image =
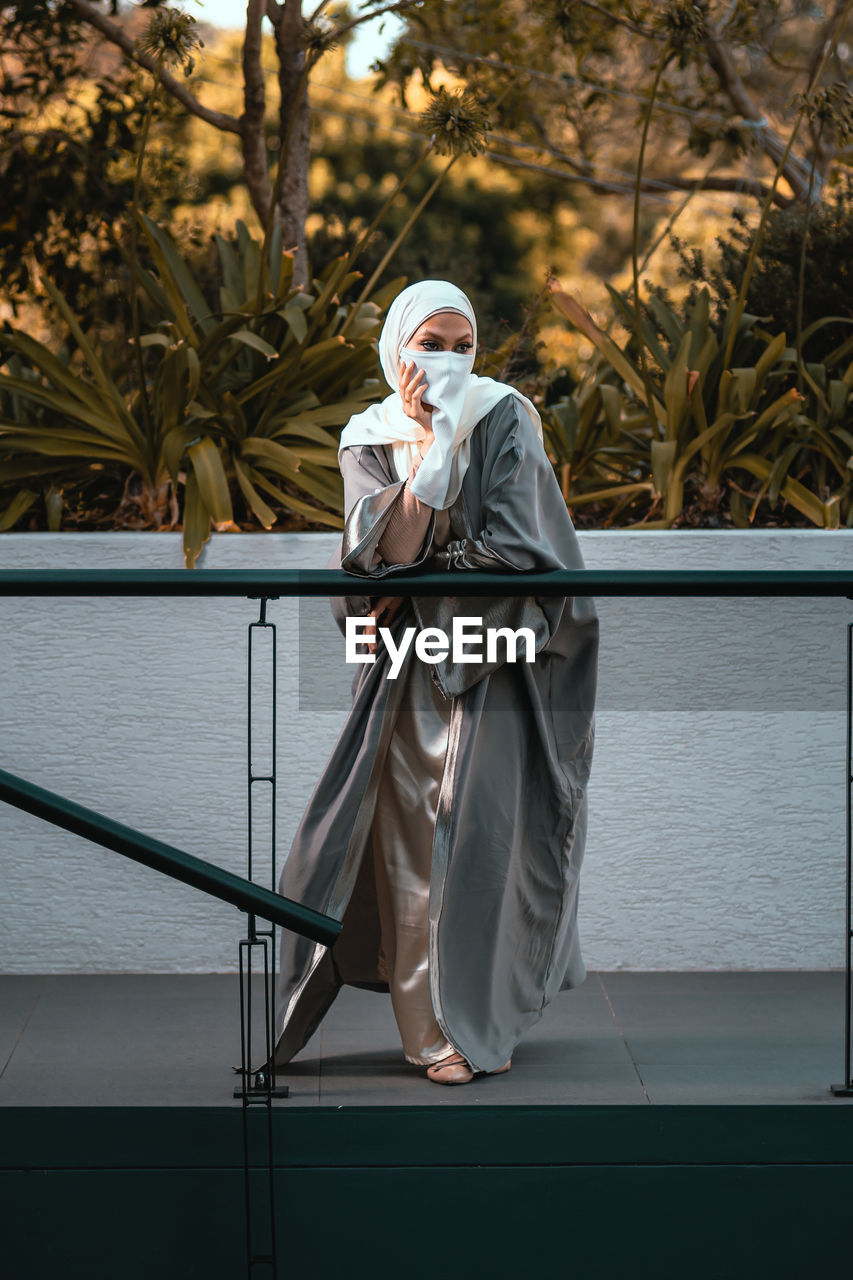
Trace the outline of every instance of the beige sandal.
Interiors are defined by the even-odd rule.
[[[469,1082],[473,1079],[474,1073],[464,1057],[457,1053],[429,1066],[427,1070],[427,1077],[434,1082],[444,1084],[464,1084]]]
[[[511,1058],[505,1065],[490,1072],[474,1072],[465,1058],[459,1053],[431,1065],[427,1069],[427,1077],[434,1082],[444,1084],[463,1084],[468,1083],[473,1079],[475,1074],[501,1074],[509,1071],[511,1066]]]

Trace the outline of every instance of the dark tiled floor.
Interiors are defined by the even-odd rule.
[[[403,1059],[388,997],[345,987],[312,1041],[283,1074],[296,1106],[396,1105],[555,1105],[759,1103],[845,1103],[828,1092],[843,1076],[843,974],[836,972],[616,973],[592,973],[578,990],[561,994],[517,1049],[509,1075],[476,1079],[464,1088],[437,1088]],[[228,1105],[236,1079],[230,1068],[239,1062],[238,980],[232,975],[66,975],[0,978],[0,1106],[134,1105]]]

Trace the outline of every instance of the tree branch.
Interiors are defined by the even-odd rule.
[[[701,183],[700,190],[749,195],[760,201],[766,198],[770,190],[769,185],[757,180],[742,178],[736,175],[707,176]],[[678,175],[668,176],[659,179],[649,178],[644,180],[643,189],[650,192],[665,189],[691,190],[696,186],[697,180]],[[790,198],[777,191],[774,196],[774,203],[782,207],[786,207],[793,202]]]
[[[265,120],[266,104],[265,81],[262,63],[262,23],[267,7],[267,0],[248,0],[242,58],[244,86],[244,110],[240,123],[246,179],[253,205],[262,223],[266,222],[272,197],[272,190],[268,167],[265,136]]]
[[[305,47],[305,27],[301,0],[285,0],[281,22],[275,33],[278,58],[280,159],[272,196],[285,247],[296,249],[293,280],[298,284],[307,282],[307,262],[305,226],[309,208],[308,173],[310,162],[310,113],[308,89],[310,67]]]
[[[764,55],[773,66],[789,75],[792,73],[808,75],[809,70],[807,66],[793,62],[785,62],[769,47],[765,45],[760,47]]]
[[[714,177],[707,175],[701,180],[680,175],[657,177],[647,176],[641,181],[640,190],[644,193],[658,196],[676,191],[691,191],[703,190],[748,195],[759,201],[766,198],[770,191],[769,186],[757,180],[746,179],[734,174]],[[568,173],[530,161],[523,160],[504,152],[485,150],[484,156],[499,163],[540,173],[544,172],[555,178],[581,184],[600,195],[633,194],[635,188],[615,178],[609,179],[587,171],[578,171],[577,162],[555,150],[551,154],[576,171]],[[777,190],[774,194],[774,203],[783,208],[787,207],[794,201]]]
[[[835,8],[821,25],[815,39],[808,67],[808,89],[814,88],[813,81],[827,44],[833,39],[836,27],[843,17],[847,6],[845,0],[836,0]]]
[[[156,75],[158,71],[156,58],[137,50],[134,41],[117,25],[86,0],[68,0],[80,19],[100,32],[108,40],[120,48],[130,61]],[[240,122],[236,117],[205,107],[189,90],[186,85],[161,66],[159,70],[159,79],[164,88],[193,114],[221,131],[239,134],[241,130]]]
[[[266,14],[274,28],[277,28],[282,19],[283,13],[283,7],[275,0],[266,0]]]
[[[722,35],[726,28],[734,17],[739,7],[740,0],[731,0],[728,11],[722,17],[718,23],[716,29],[718,35]]]
[[[545,153],[571,168],[577,173],[586,177],[591,177],[593,173],[591,166],[585,159],[577,160],[551,142],[541,120],[535,113],[531,113],[529,120],[539,140],[538,144],[524,144],[508,136],[489,131],[489,141],[517,147],[526,145],[532,149]]]
[[[589,0],[578,0],[579,5],[594,12],[607,19],[609,23],[620,25],[635,34],[648,38],[659,40],[663,39],[663,34],[652,29],[643,27],[621,16],[617,13],[606,9],[602,6]]]
[[[332,38],[336,40],[357,26],[389,12],[395,12],[402,13],[420,3],[420,0],[401,0],[397,3],[389,3],[355,18],[334,30]]]
[[[824,51],[829,43],[835,41],[836,31],[849,7],[845,0],[837,0],[834,10],[821,26],[814,44],[808,67],[808,92],[816,88],[815,81]],[[813,144],[812,153],[815,172],[822,181],[826,179],[836,152],[837,139],[833,129],[817,127],[813,121],[810,126],[810,134]]]
[[[720,39],[713,27],[708,26],[704,42],[709,63],[723,90],[738,113],[745,119],[764,126],[758,132],[759,143],[767,155],[778,164],[785,153],[787,144],[767,124],[764,116],[750,96],[735,66],[728,46]],[[808,191],[810,168],[799,159],[789,155],[782,174],[798,198]]]

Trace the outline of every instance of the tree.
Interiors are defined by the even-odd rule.
[[[178,76],[153,42],[137,41],[118,11],[117,0],[100,4],[93,0],[21,0],[1,10],[6,43],[16,32],[37,41],[43,36],[72,50],[94,32],[119,50],[127,61],[153,75],[167,96],[213,129],[236,137],[240,146],[245,181],[258,219],[264,229],[278,223],[284,244],[296,251],[296,279],[306,281],[305,222],[308,212],[308,173],[310,158],[310,75],[325,52],[359,25],[385,13],[404,12],[418,5],[419,0],[360,4],[354,17],[343,5],[332,6],[327,0],[308,6],[301,0],[247,0],[242,52],[243,111],[237,116],[210,108],[194,90],[191,80]],[[277,60],[278,163],[271,163],[266,127],[267,85],[262,66],[262,25],[266,17],[272,26]],[[155,10],[160,20],[156,33],[162,48],[183,41],[188,56],[193,42],[188,38],[196,19],[155,0],[147,0],[131,9]],[[193,70],[190,56],[181,57],[187,71]]]
[[[536,155],[567,179],[602,194],[633,189],[635,178],[644,192],[690,191],[700,184],[706,190],[729,191],[761,199],[770,195],[778,206],[821,199],[835,166],[853,162],[853,148],[842,144],[853,117],[853,1],[837,0],[821,4],[803,0],[639,0],[629,5],[618,0],[428,0],[406,15],[405,28],[389,58],[376,65],[386,82],[398,84],[402,98],[419,75],[429,87],[443,68],[463,77],[471,90],[490,99],[495,125],[491,148],[499,154]],[[651,121],[645,167],[637,175],[638,130],[649,112]],[[704,173],[696,171],[696,160],[710,161]],[[821,108],[816,110],[816,91],[823,89]],[[782,181],[772,187],[778,165]],[[679,147],[687,162],[675,161]]]

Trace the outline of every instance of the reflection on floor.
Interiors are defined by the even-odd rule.
[[[403,1059],[388,996],[345,987],[313,1039],[283,1072],[291,1097],[276,1106],[310,1107],[459,1105],[576,1106],[671,1104],[848,1104],[831,1096],[828,1086],[842,1081],[844,984],[841,972],[593,972],[578,990],[561,994],[515,1051],[511,1073],[454,1088],[436,1086]],[[240,1106],[232,1097],[239,1054],[238,983],[234,975],[121,975],[5,976],[0,981],[0,1106]]]

